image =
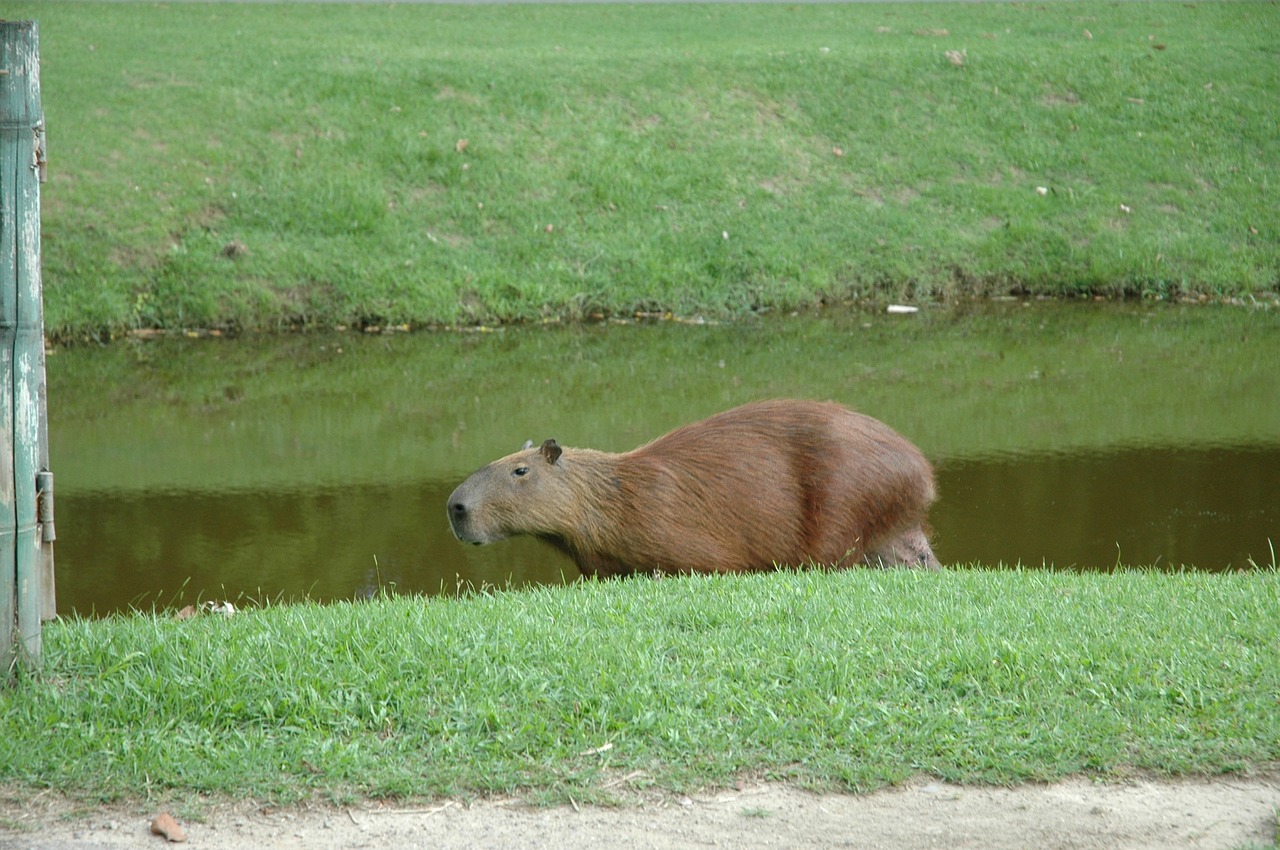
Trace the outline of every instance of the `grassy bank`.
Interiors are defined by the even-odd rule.
[[[1273,4],[1101,4],[588,6],[161,5],[9,3],[7,16],[40,20],[50,179],[43,194],[47,327],[55,336],[74,337],[141,326],[271,328],[294,324],[439,323],[570,317],[644,309],[727,314],[842,299],[935,298],[1004,292],[1246,295],[1275,289],[1280,274],[1275,93],[1280,87],[1273,37],[1280,15]]]
[[[1011,782],[1085,773],[1114,777],[1129,773],[1210,774],[1273,768],[1280,756],[1280,669],[1274,662],[1280,635],[1280,583],[1274,570],[1243,574],[1083,574],[975,571],[776,574],[752,577],[625,581],[450,599],[391,599],[348,605],[282,607],[182,621],[152,614],[49,625],[45,674],[0,693],[0,782],[97,798],[213,792],[274,798],[515,793],[546,799],[606,799],[628,787],[683,788],[728,782],[743,774],[829,787],[872,788],[922,773],[964,782]]]

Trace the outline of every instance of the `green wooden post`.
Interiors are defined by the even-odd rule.
[[[0,670],[13,671],[16,663],[34,670],[41,662],[41,620],[53,614],[51,597],[46,601],[46,589],[52,591],[52,480],[48,468],[40,246],[39,182],[44,169],[43,118],[39,86],[38,24],[34,21],[0,22],[0,348],[0,631]],[[47,505],[38,505],[38,483],[48,490]],[[50,521],[47,529],[39,522],[42,506]]]

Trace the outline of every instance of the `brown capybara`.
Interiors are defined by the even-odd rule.
[[[525,534],[546,540],[570,556],[584,575],[614,576],[635,573],[699,573],[768,570],[780,566],[904,565],[939,567],[924,530],[927,511],[936,494],[931,466],[916,447],[883,423],[833,403],[775,400],[748,404],[677,429],[635,450],[618,454],[559,446],[553,439],[496,460],[471,475],[449,497],[446,512],[458,540],[479,545]]]

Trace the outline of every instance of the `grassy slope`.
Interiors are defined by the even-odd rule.
[[[1280,669],[1274,662],[1280,634],[1280,583],[1274,570],[1243,574],[1067,573],[973,571],[780,573],[750,577],[623,581],[450,599],[403,598],[345,605],[284,607],[183,622],[149,614],[49,626],[46,673],[0,695],[0,781],[94,796],[215,792],[289,799],[305,796],[473,794],[517,790],[548,799],[607,799],[612,778],[673,789],[726,782],[746,773],[826,787],[872,788],[922,773],[964,782],[1011,782],[1084,772],[1116,777],[1138,769],[1180,775],[1270,769],[1280,757]]]
[[[730,313],[830,299],[932,297],[1022,289],[1046,293],[1252,293],[1276,288],[1280,266],[1276,208],[1276,6],[1269,4],[1104,4],[584,6],[155,5],[74,3],[10,5],[7,15],[41,20],[44,101],[49,125],[51,178],[44,191],[47,326],[62,337],[130,327],[488,321],[649,309]]]

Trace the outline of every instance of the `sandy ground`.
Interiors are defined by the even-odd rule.
[[[189,847],[228,850],[235,848],[342,850],[351,848],[525,848],[529,850],[577,850],[581,848],[882,848],[886,850],[929,848],[1152,848],[1222,848],[1226,850],[1275,847],[1280,800],[1280,776],[1236,780],[1102,784],[1084,780],[1010,788],[960,787],[929,781],[866,795],[814,794],[780,785],[765,784],[689,797],[651,796],[619,808],[580,806],[531,808],[513,800],[490,800],[467,805],[446,800],[418,807],[362,806],[343,809],[318,807],[267,811],[247,803],[211,806],[202,822],[181,822]],[[0,804],[0,850],[93,850],[97,848],[163,848],[167,840],[149,831],[157,811],[125,806],[79,812],[64,801],[41,798]]]

